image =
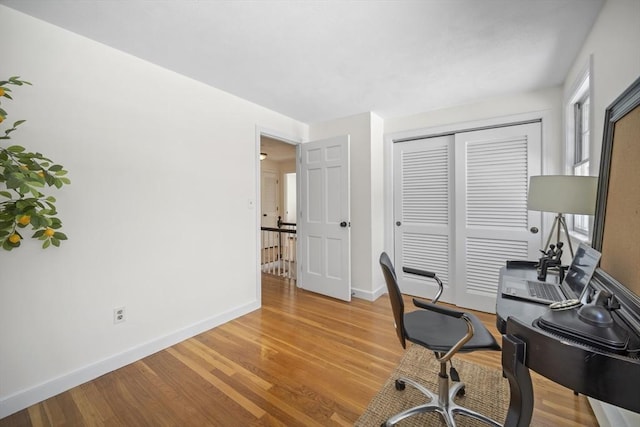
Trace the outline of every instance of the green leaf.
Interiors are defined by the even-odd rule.
[[[21,153],[25,151],[25,148],[21,146],[15,145],[8,147],[7,150],[13,153]]]
[[[66,240],[68,239],[66,235],[64,233],[60,232],[55,232],[53,236],[54,237],[59,240]]]
[[[57,239],[53,237],[50,239],[52,244],[57,247],[61,246],[60,245],[60,241]]]
[[[0,196],[2,196],[9,199],[12,199],[12,194],[7,191],[0,191]]]
[[[44,226],[46,224],[43,224],[42,217],[39,215],[33,215],[30,222],[34,229],[35,228],[36,229]],[[36,237],[35,235],[32,237]]]
[[[32,179],[28,179],[27,184],[33,187],[43,188],[44,187],[44,183],[40,180],[31,178]]]
[[[13,127],[16,127],[24,123],[25,122],[27,121],[25,120],[19,120],[15,122],[14,121]]]
[[[44,232],[44,230],[40,229],[42,230],[37,230],[32,236],[32,238],[38,238],[42,236],[43,236]]]
[[[44,249],[48,248],[52,242],[48,239],[44,241],[42,247]]]

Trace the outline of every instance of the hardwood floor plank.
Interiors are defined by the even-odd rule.
[[[208,370],[194,362],[189,358],[180,353],[173,348],[170,348],[165,351],[172,355],[186,366],[223,393],[257,418],[259,418],[265,415],[265,411],[240,394],[234,389],[214,375],[209,372]]]
[[[210,419],[198,407],[194,402],[184,396],[180,391],[173,387],[160,375],[155,372],[143,361],[135,362],[143,368],[140,370],[141,382],[146,383],[148,387],[156,390],[156,399],[168,408],[167,409],[173,416],[179,420],[176,425],[184,424],[184,420],[187,418],[192,425],[211,425]],[[147,411],[147,408],[143,408],[142,411]]]
[[[209,378],[204,378],[189,368],[182,362],[165,350],[142,360],[163,379],[165,383],[177,393],[182,403],[195,415],[203,419],[203,425],[225,425],[234,420],[240,425],[249,423],[255,418],[241,405],[216,387],[212,385]],[[177,414],[183,421],[191,419],[184,414]],[[140,410],[145,411],[143,406]]]
[[[352,426],[405,353],[396,338],[389,300],[385,295],[374,302],[355,299],[349,303],[338,301],[299,289],[287,281],[263,275],[262,308],[148,357],[0,420],[0,427],[31,426],[256,426]],[[535,404],[532,427],[596,427],[597,423],[585,396],[574,396],[571,391],[533,373]],[[474,352],[455,357],[497,369],[501,369],[501,352]],[[501,338],[495,327],[495,316],[487,313],[475,313],[500,342]],[[405,302],[408,311],[414,307],[408,297]]]
[[[242,376],[265,390],[272,388],[273,384],[267,381],[241,366],[197,340],[191,340],[181,344],[204,360],[208,362],[217,369],[230,376]]]

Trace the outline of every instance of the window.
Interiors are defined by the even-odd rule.
[[[566,173],[571,175],[588,176],[590,171],[590,70],[588,66],[578,80],[569,98],[566,111],[567,136],[566,141]],[[567,215],[567,221],[571,232],[574,236],[585,240],[590,237],[590,215]]]
[[[589,115],[590,98],[588,94],[574,104],[574,124],[575,128],[574,143],[574,152],[572,169],[573,175],[585,176],[589,175]],[[573,215],[573,231],[585,235],[589,235],[589,215]]]

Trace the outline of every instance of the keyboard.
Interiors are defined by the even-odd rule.
[[[565,299],[559,290],[557,285],[553,285],[548,283],[532,281],[527,281],[529,292],[532,297],[542,298],[553,301],[561,301]]]

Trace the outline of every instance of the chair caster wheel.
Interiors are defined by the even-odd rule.
[[[462,387],[457,391],[456,396],[458,397],[462,397],[464,396],[466,392],[465,391],[465,387]]]
[[[404,382],[401,380],[396,380],[395,382],[395,386],[396,390],[400,391],[404,390],[406,386]]]

